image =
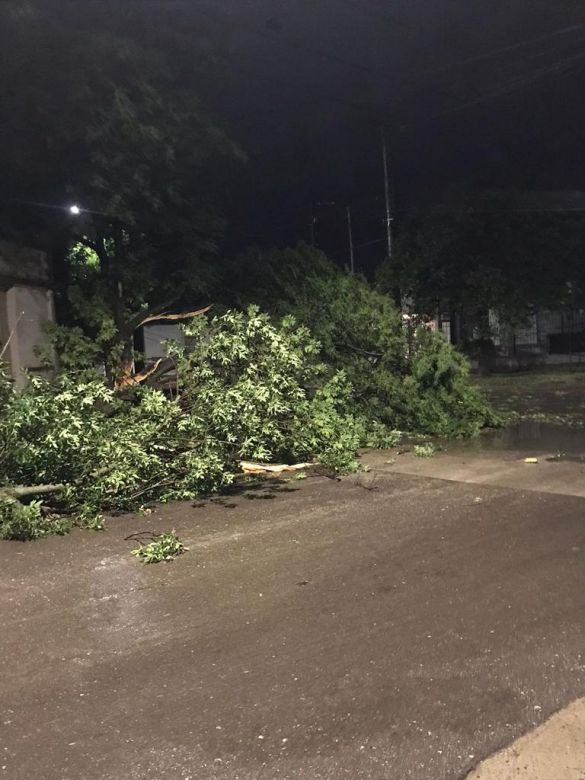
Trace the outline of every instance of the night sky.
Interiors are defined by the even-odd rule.
[[[224,65],[216,82],[201,85],[207,99],[228,122],[233,134],[249,155],[249,163],[232,205],[232,236],[255,236],[261,243],[308,237],[312,201],[352,205],[358,244],[379,239],[383,189],[380,156],[380,127],[386,127],[392,151],[392,181],[397,212],[443,201],[447,193],[503,188],[528,189],[585,189],[585,6],[580,0],[291,0],[199,0],[184,23],[193,25],[194,34],[210,41]],[[318,208],[319,219],[326,235],[332,220],[340,219],[333,207]]]
[[[228,228],[225,252],[254,243],[283,245],[310,238],[314,212],[317,244],[342,263],[347,260],[345,206],[350,205],[358,256],[370,267],[384,256],[384,194],[380,133],[384,129],[391,156],[391,176],[396,230],[400,231],[401,217],[434,205],[466,199],[489,190],[585,190],[585,0],[190,0],[53,0],[54,15],[68,15],[91,31],[92,15],[114,21],[112,28],[155,38],[162,17],[177,29],[177,66],[185,71],[185,80],[214,111],[249,157],[246,166],[216,175]],[[48,74],[59,85],[59,72]],[[208,62],[199,58],[203,47]]]

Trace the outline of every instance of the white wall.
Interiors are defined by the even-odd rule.
[[[43,288],[24,286],[15,286],[8,289],[3,297],[4,307],[4,332],[9,342],[4,357],[10,365],[12,374],[18,385],[23,383],[22,370],[40,371],[44,369],[37,354],[37,349],[49,344],[44,328],[47,322],[54,321],[54,308],[52,291]]]
[[[164,346],[164,341],[176,341],[180,343],[184,343],[184,335],[179,325],[173,324],[149,324],[144,327],[144,345],[145,361],[148,362],[162,357],[166,357],[166,350]]]

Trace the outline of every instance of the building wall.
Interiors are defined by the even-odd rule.
[[[159,323],[145,325],[143,329],[144,341],[144,355],[147,363],[167,356],[167,352],[165,345],[165,341],[175,341],[183,344],[185,339],[183,332],[179,326],[175,324],[170,324]]]
[[[54,321],[54,305],[53,296],[50,286],[50,271],[46,255],[39,251],[9,244],[0,240],[0,352],[17,384],[24,384],[23,370],[38,372],[47,371],[37,352],[47,347],[49,343],[45,329],[46,323]]]
[[[4,351],[3,360],[7,360],[6,354],[7,348],[5,349],[8,339],[10,331],[8,327],[8,323],[6,305],[6,292],[0,288],[0,354]]]
[[[8,336],[6,352],[4,356],[10,366],[12,374],[18,385],[24,382],[23,371],[43,372],[47,370],[39,355],[39,351],[49,347],[49,342],[45,329],[47,323],[54,321],[53,292],[47,289],[29,286],[14,286],[4,294],[6,321]]]

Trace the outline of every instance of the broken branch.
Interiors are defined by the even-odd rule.
[[[180,321],[202,315],[208,312],[212,307],[212,305],[208,305],[207,307],[194,311],[182,313],[169,313],[167,312],[159,314],[153,314],[148,316],[139,323],[138,328],[152,322],[165,321]]]
[[[315,465],[310,463],[304,463],[288,465],[289,464],[267,464],[243,461],[239,465],[243,472],[247,474],[277,473],[301,471]]]
[[[18,499],[36,495],[45,495],[60,492],[67,487],[63,484],[57,484],[55,485],[21,486],[0,487],[0,498],[11,498]]]
[[[175,361],[171,358],[160,358],[152,364],[136,374],[130,375],[126,375],[118,379],[115,386],[116,391],[120,391],[128,388],[156,378],[166,373],[175,366]]]

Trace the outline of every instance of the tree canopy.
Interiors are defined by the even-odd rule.
[[[50,252],[54,265],[61,322],[80,323],[95,335],[95,318],[109,321],[110,335],[107,346],[128,368],[133,330],[142,320],[176,306],[191,307],[201,301],[214,270],[214,260],[223,226],[220,207],[225,165],[243,156],[216,118],[202,105],[197,89],[214,64],[203,43],[182,38],[170,16],[181,4],[159,4],[157,13],[144,14],[144,4],[131,4],[123,11],[107,2],[56,0],[4,4],[1,22],[3,120],[0,132],[0,167],[3,172],[4,197],[0,207],[0,228],[5,235],[25,238]],[[80,205],[80,215],[68,215],[66,205]]]
[[[564,213],[531,213],[502,208],[491,212],[476,211],[470,208],[452,211],[447,209],[406,217],[401,222],[395,255],[391,264],[383,263],[378,271],[378,283],[381,290],[389,293],[397,283],[404,297],[411,300],[418,311],[434,314],[438,310],[460,312],[470,323],[478,323],[490,308],[496,311],[502,319],[512,324],[521,322],[532,307],[556,308],[566,303],[579,304],[585,293],[585,277],[582,260],[582,248],[585,235],[585,222],[580,214]]]

